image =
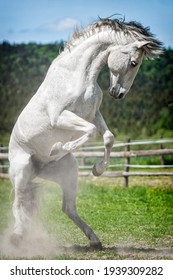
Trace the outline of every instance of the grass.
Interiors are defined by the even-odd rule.
[[[53,235],[61,246],[64,246],[65,250],[53,258],[62,259],[121,259],[128,258],[132,259],[149,258],[172,258],[173,244],[173,196],[172,177],[152,178],[145,178],[143,182],[138,178],[130,179],[130,184],[129,188],[122,187],[120,180],[100,178],[80,179],[78,190],[77,203],[79,215],[92,227],[102,241],[103,246],[103,250],[99,251],[93,251],[89,249],[88,241],[83,234],[61,210],[62,195],[60,189],[54,184],[41,181],[44,190],[42,207],[40,209],[40,213],[43,223],[50,235]],[[12,200],[12,196],[10,196],[11,188],[9,181],[0,180],[0,203],[1,207],[0,228],[1,235],[7,226]],[[171,257],[167,252],[171,249]],[[72,247],[76,244],[81,247]],[[162,250],[164,247],[167,251]]]
[[[0,180],[0,233],[7,227],[8,223],[9,213],[11,209],[12,205],[13,196],[11,195],[12,193],[11,188],[12,190],[12,188],[9,181],[5,180]]]

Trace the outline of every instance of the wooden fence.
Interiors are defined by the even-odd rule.
[[[131,176],[173,176],[173,172],[162,171],[164,169],[173,168],[173,165],[165,163],[165,159],[164,156],[169,155],[173,155],[173,150],[171,146],[171,148],[166,148],[162,145],[168,144],[172,146],[173,140],[171,139],[148,140],[142,141],[135,141],[131,142],[128,138],[127,142],[114,144],[113,149],[111,153],[111,160],[118,159],[123,159],[123,162],[114,164],[110,164],[110,167],[107,172],[106,170],[102,176],[107,177],[124,177],[124,184],[127,188],[130,175]],[[83,147],[82,150],[75,153],[75,155],[80,161],[82,158],[83,165],[80,165],[80,176],[88,176],[92,175],[92,165],[86,165],[86,159],[94,158],[94,161],[101,159],[103,157],[103,153],[104,147],[102,146],[92,146],[88,147]],[[153,156],[159,157],[160,164],[144,164],[146,165],[138,164],[132,164],[131,162],[133,158],[137,159],[137,158],[142,157],[149,157],[153,158]],[[139,149],[140,146],[145,146],[150,146],[152,145],[159,146],[157,149]],[[129,169],[144,169],[148,171],[132,171]],[[120,147],[124,151],[115,152],[115,150],[120,149]],[[136,150],[131,150],[132,146],[136,146]],[[157,172],[149,171],[152,169],[157,169]],[[121,168],[121,170],[117,171],[115,170]],[[172,157],[172,164],[173,162],[173,156]]]
[[[111,161],[110,166],[108,170],[104,172],[102,176],[111,177],[124,177],[124,184],[127,188],[130,175],[131,176],[173,176],[173,172],[162,171],[164,169],[173,168],[173,165],[165,163],[165,156],[169,155],[173,155],[173,148],[171,147],[173,143],[173,139],[166,139],[138,141],[133,141],[131,142],[129,138],[126,143],[118,143],[114,144],[113,149],[111,153]],[[88,146],[84,146],[77,152],[74,153],[79,163],[79,176],[92,176],[92,171],[93,163],[103,158],[104,146],[101,146],[96,143],[92,143]],[[6,147],[0,146],[0,178],[8,179],[8,151]],[[135,164],[131,163],[132,160],[141,157],[149,157],[153,158],[153,156],[157,156],[159,158],[160,164],[147,164],[143,165],[135,162]],[[159,146],[157,149],[139,149],[140,146],[147,146],[147,147],[152,145]],[[132,171],[132,169],[141,169],[145,169],[145,171]],[[115,163],[116,159],[121,159],[121,163]],[[157,169],[157,172],[147,171],[152,169]],[[171,160],[173,164],[173,156],[171,156]],[[131,148],[133,147],[137,147],[133,150]],[[164,147],[166,144],[169,148]],[[119,150],[121,151],[114,151]]]

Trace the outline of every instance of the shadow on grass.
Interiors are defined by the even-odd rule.
[[[79,245],[74,245],[72,246],[55,246],[53,254],[48,254],[47,256],[43,254],[34,254],[30,257],[23,252],[12,256],[0,252],[0,259],[18,259],[16,260],[25,259],[41,259],[47,260],[51,259],[62,260],[101,260],[115,260],[113,259],[122,260],[141,260],[139,259],[148,260],[157,260],[163,259],[161,260],[173,259],[173,248],[161,248],[157,249],[151,248],[139,248],[131,246],[105,246],[101,249],[95,249],[89,246]]]
[[[114,254],[115,255],[123,255],[121,256],[130,255],[134,255],[139,256],[141,255],[145,257],[145,256],[149,255],[155,257],[153,256],[162,257],[168,257],[173,259],[173,248],[145,248],[139,247],[139,248],[131,246],[105,246],[101,249],[96,249],[89,246],[73,245],[75,246],[68,246],[70,247],[64,246],[60,247],[60,251],[62,250],[65,254],[76,253],[100,252],[101,255],[102,253],[106,255],[110,254],[110,252]]]

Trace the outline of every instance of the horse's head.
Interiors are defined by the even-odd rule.
[[[149,42],[143,41],[138,41],[122,46],[116,46],[111,48],[110,51],[108,58],[108,66],[110,70],[110,95],[116,99],[119,99],[124,97],[130,89],[138,71],[140,66],[141,65],[144,54],[144,49],[147,44],[149,44]]]

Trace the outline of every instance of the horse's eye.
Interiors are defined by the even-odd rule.
[[[132,60],[131,62],[131,66],[136,67],[138,63],[137,62]]]

